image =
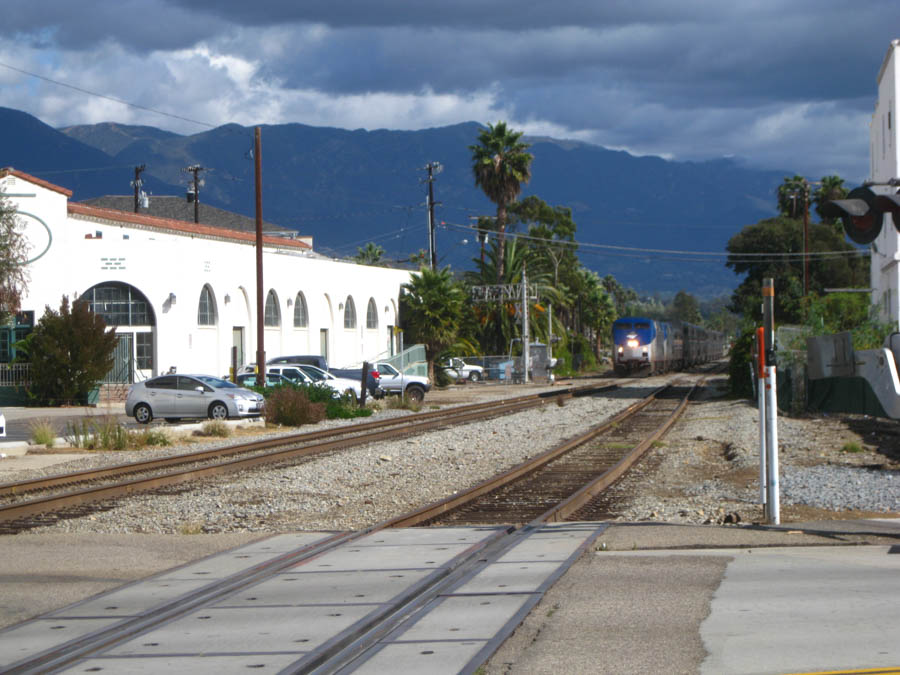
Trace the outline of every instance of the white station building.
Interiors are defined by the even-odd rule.
[[[28,283],[15,324],[0,328],[0,363],[8,363],[14,354],[12,344],[38,321],[48,306],[57,311],[64,296],[85,301],[115,329],[119,337],[114,381],[137,381],[172,369],[223,376],[229,372],[235,347],[239,365],[254,362],[257,348],[255,233],[105,208],[70,201],[71,191],[11,168],[0,169],[0,188],[15,207],[29,245]],[[313,252],[311,239],[265,236],[263,251],[265,350],[267,357],[294,354],[323,354],[333,366],[349,366],[394,353],[400,287],[411,279],[409,271],[361,265],[329,259]]]
[[[900,73],[898,61],[900,57],[900,40],[892,40],[878,75],[878,98],[870,127],[870,177],[875,184],[871,189],[877,193],[896,193],[899,186],[878,185],[900,179],[900,149],[898,145],[897,122],[897,103],[900,90]],[[887,214],[880,234],[871,245],[871,273],[872,303],[880,307],[883,319],[900,325],[900,233],[892,222],[892,216]]]

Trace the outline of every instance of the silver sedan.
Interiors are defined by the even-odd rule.
[[[155,417],[161,417],[170,422],[182,418],[201,418],[220,419],[258,416],[262,414],[264,403],[263,396],[226,380],[208,375],[197,375],[167,374],[134,384],[129,391],[125,406],[126,415],[133,416],[140,423],[149,423]]]

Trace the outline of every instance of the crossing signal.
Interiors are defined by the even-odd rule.
[[[900,232],[900,195],[895,194],[891,195],[876,194],[868,187],[859,187],[852,190],[845,199],[828,201],[822,206],[822,214],[827,217],[840,219],[848,237],[857,244],[868,244],[875,240],[882,230],[884,213],[892,213],[895,226]]]

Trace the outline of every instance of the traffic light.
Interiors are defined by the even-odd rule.
[[[868,244],[875,240],[881,232],[884,213],[892,213],[895,227],[900,231],[900,195],[895,194],[891,195],[876,194],[868,187],[859,187],[852,190],[845,199],[828,201],[822,206],[822,215],[831,218],[840,218],[847,236],[857,244]]]

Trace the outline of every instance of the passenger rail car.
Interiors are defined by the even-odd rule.
[[[632,373],[654,374],[687,368],[722,358],[725,350],[724,335],[717,331],[711,331],[695,325],[679,321],[660,321],[643,317],[622,317],[614,322],[612,330],[613,338],[613,363],[616,374],[621,375]]]

